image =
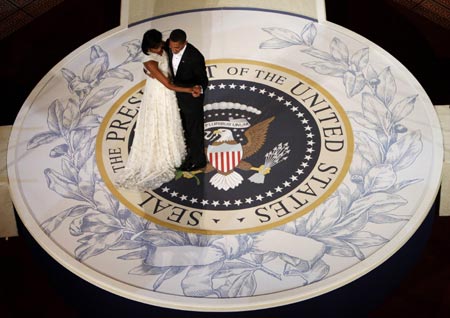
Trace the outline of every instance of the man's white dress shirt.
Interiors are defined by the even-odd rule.
[[[179,52],[177,54],[173,54],[172,59],[172,64],[174,73],[174,77],[176,75],[177,71],[178,68],[182,57],[186,49],[187,45],[187,43],[184,48]]]

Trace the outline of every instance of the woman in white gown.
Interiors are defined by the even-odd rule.
[[[144,71],[152,76],[147,78],[142,101],[138,113],[133,141],[126,165],[115,177],[115,182],[117,186],[130,189],[147,190],[157,188],[175,177],[176,168],[181,165],[186,153],[182,124],[175,92],[191,93],[195,96],[199,94],[199,87],[181,87],[173,85],[170,80],[170,73],[168,57],[164,49],[164,44],[162,40],[162,35],[159,31],[152,29],[145,33],[142,42],[142,51],[149,56],[149,60],[144,63]]]

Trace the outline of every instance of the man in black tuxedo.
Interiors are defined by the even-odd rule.
[[[196,170],[206,166],[206,157],[204,147],[204,114],[203,109],[204,99],[204,95],[208,82],[206,71],[205,60],[201,52],[188,42],[186,33],[182,29],[177,29],[172,31],[168,40],[168,49],[169,63],[173,76],[174,85],[190,87],[196,85],[202,86],[201,94],[196,97],[190,94],[182,93],[176,93],[181,115],[187,148],[187,155],[185,161],[179,169],[186,171]]]

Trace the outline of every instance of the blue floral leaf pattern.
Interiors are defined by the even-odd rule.
[[[148,221],[140,217],[133,213],[132,213],[127,209],[120,209],[119,211],[118,209],[118,213],[125,221],[123,222],[127,225],[126,226],[131,228],[132,230],[133,228],[133,233],[138,233],[148,228]],[[116,200],[117,204],[119,203]]]
[[[369,121],[363,114],[364,113],[353,111],[349,111],[347,114],[351,119],[363,127],[364,127],[370,130],[374,130],[378,128],[379,127],[375,124]]]
[[[69,214],[68,216],[72,217],[76,217],[84,215],[91,207],[92,206],[84,204],[80,204],[74,206],[69,209]]]
[[[371,167],[370,163],[368,160],[364,155],[364,154],[360,149],[360,145],[355,145],[354,153],[353,154],[352,163],[350,167],[351,181],[354,183],[359,184],[363,184],[364,177],[370,169]]]
[[[165,272],[160,276],[158,278],[154,284],[153,286],[154,290],[157,290],[163,282],[171,278],[179,273],[183,270],[185,270],[181,267],[169,267],[171,268],[167,268]]]
[[[413,111],[415,102],[417,98],[418,95],[412,95],[414,96],[409,96],[403,99],[392,107],[391,111],[392,113],[392,119],[393,123],[396,123],[400,121],[406,117]]]
[[[145,259],[147,255],[147,251],[146,248],[140,248],[140,249],[120,256],[119,255],[118,259],[125,260],[140,260]],[[112,250],[118,250],[116,246],[120,244],[125,240],[121,240],[119,243],[109,249]]]
[[[403,221],[407,221],[411,218],[408,216],[402,216],[394,214],[386,213],[377,213],[379,214],[371,215],[368,221],[377,224],[395,223]]]
[[[90,159],[85,162],[79,171],[78,178],[78,187],[84,198],[86,198],[92,201],[94,200],[95,186],[96,185],[95,180],[95,175],[91,173],[91,172],[95,166],[93,156],[91,156]]]
[[[354,244],[351,243],[351,242],[344,240],[345,242],[353,252],[354,256],[358,258],[361,261],[365,259],[365,256],[359,247]]]
[[[306,232],[309,235],[313,235],[321,232],[332,227],[341,217],[340,202],[339,203],[340,198],[338,196],[334,196],[327,200],[321,205],[310,213],[308,215],[306,225]]]
[[[107,214],[117,219],[119,223],[121,223],[117,215],[117,202],[113,199],[111,194],[107,190],[103,184],[96,182],[95,188],[95,192],[92,199],[97,211],[101,213]]]
[[[371,216],[378,213],[383,213],[388,211],[392,211],[401,206],[406,204],[408,202],[399,195],[383,192],[378,192],[369,194],[362,198],[357,200],[352,204],[351,213],[360,213],[357,211],[369,211]]]
[[[50,150],[49,157],[53,158],[57,158],[65,155],[66,154],[67,154],[69,147],[67,144],[61,144],[57,146]]]
[[[70,142],[76,151],[77,152],[82,149],[85,150],[89,150],[88,146],[91,135],[90,131],[88,130],[82,129],[79,129],[72,131],[70,137]]]
[[[52,190],[57,193],[63,197],[71,199],[79,200],[83,200],[83,196],[79,192],[77,184],[73,182],[69,179],[63,175],[47,167],[44,172],[46,179],[48,188]]]
[[[91,206],[85,205],[77,205],[75,206],[74,206],[64,210],[56,215],[48,219],[44,222],[41,225],[45,232],[45,233],[49,234],[58,228],[64,220],[68,217],[75,217],[81,215],[87,211],[90,207]]]
[[[378,164],[380,165],[373,166],[365,177],[364,180],[364,188],[367,193],[374,192],[378,192],[387,190],[393,186],[397,178],[395,173],[391,164]]]
[[[250,268],[254,268],[247,263],[235,261],[229,261],[231,262],[226,262],[221,266],[220,270],[217,271],[214,276],[216,279],[231,278],[235,277],[238,274],[242,273],[242,272],[247,270]]]
[[[86,104],[82,107],[81,112],[83,113],[89,110],[95,109],[96,108],[100,106],[114,98],[122,87],[123,86],[113,86],[115,87],[103,88],[101,89],[92,96],[91,98],[87,100]]]
[[[322,260],[317,261],[319,262],[314,263],[313,267],[307,272],[301,274],[303,275],[301,275],[306,282],[308,284],[315,283],[313,282],[319,281],[326,277],[328,273],[330,268],[328,264],[327,264]]]
[[[367,133],[363,131],[358,131],[354,133],[355,140],[358,146],[358,149],[363,157],[367,160],[370,166],[374,166],[381,163],[383,159],[383,154],[382,147],[378,141]]]
[[[250,256],[255,263],[257,264],[261,264],[272,261],[273,260],[278,257],[278,253],[274,252],[270,252],[266,253],[260,253],[262,254],[256,253],[251,253]]]
[[[73,130],[76,126],[77,127],[80,120],[80,112],[79,108],[77,104],[74,100],[70,99],[67,104],[63,107],[59,113],[60,114],[59,118],[59,122],[63,136],[67,136],[69,132]]]
[[[228,297],[242,297],[249,296],[253,295],[256,289],[257,285],[255,275],[253,270],[247,270],[238,275],[232,283],[229,289],[228,293]]]
[[[54,100],[51,104],[48,109],[47,124],[51,132],[61,135],[62,133],[63,111],[64,111],[62,103],[58,100]]]
[[[376,246],[379,246],[388,242],[389,241],[385,238],[379,235],[366,231],[358,231],[360,232],[351,233],[353,234],[344,237],[345,241],[359,247],[360,248],[364,248]]]
[[[222,267],[222,262],[218,261],[207,265],[195,266],[190,267],[188,271],[182,281],[181,285],[184,295],[188,296],[197,297],[204,297],[217,294],[213,286],[211,277]],[[239,288],[238,287],[245,282],[238,282],[235,288]]]
[[[383,104],[387,106],[390,105],[393,100],[397,90],[395,79],[391,72],[390,67],[386,67],[379,75],[379,77],[380,83],[377,85],[376,90],[376,94],[379,99],[383,102]]]
[[[104,73],[105,78],[110,77],[121,79],[125,79],[131,81],[135,80],[134,79],[134,77],[132,73],[125,69],[118,68],[114,69],[111,69]]]
[[[283,256],[285,257],[280,257],[284,262],[285,260],[285,266],[283,270],[283,275],[286,276],[302,276],[310,269],[307,263],[308,262],[303,261],[303,262],[296,265],[294,265],[290,263],[287,256]],[[306,283],[306,282],[302,284],[303,285],[307,284]]]
[[[130,239],[124,239],[122,240],[112,247],[110,249],[115,251],[122,250],[132,250],[139,249],[135,252],[139,253],[140,258],[142,258],[142,259],[146,257],[148,253],[148,249],[145,246],[143,242]],[[122,256],[118,258],[125,259],[127,259]]]
[[[341,211],[343,211],[343,214],[347,214],[354,200],[358,198],[359,196],[358,192],[354,192],[344,183],[337,188],[336,194],[340,199]]]
[[[348,48],[345,43],[340,40],[341,39],[334,37],[336,38],[333,38],[330,44],[330,52],[333,57],[335,61],[342,62],[346,64],[348,64],[349,58],[349,52]]]
[[[76,78],[76,74],[74,73],[70,70],[66,68],[62,68],[61,72],[63,76],[69,84],[70,83]]]
[[[78,127],[80,129],[91,129],[99,126],[101,120],[100,116],[96,115],[85,115],[87,116],[83,116],[80,121]]]
[[[87,232],[100,234],[101,233],[108,233],[116,231],[122,229],[122,227],[120,223],[117,219],[110,215],[101,213],[90,213],[83,216],[82,221],[80,225],[80,230],[85,233]]]
[[[372,95],[368,93],[362,93],[362,108],[364,117],[372,124],[381,129],[386,129],[388,125],[388,121],[389,117],[388,110],[383,104]]]
[[[123,230],[117,230],[119,231],[108,232],[91,236],[89,240],[78,246],[75,250],[75,256],[78,260],[83,261],[89,258],[100,254],[107,250],[112,246],[118,242],[119,242],[123,234]]]
[[[322,62],[318,61],[319,62],[310,62],[301,64],[307,67],[311,68],[314,70],[318,73],[324,75],[328,75],[336,77],[343,77],[347,70],[347,66],[346,65],[339,62],[326,61]]]
[[[224,254],[227,259],[234,259],[239,257],[242,255],[247,253],[250,248],[252,241],[249,236],[245,235],[239,235],[235,236],[224,236],[214,241],[210,246],[216,247],[223,251]]]
[[[141,46],[141,41],[136,39],[129,41],[122,44],[123,47],[124,45],[127,49],[128,57],[125,62],[136,61],[140,61],[140,56],[142,51]]]
[[[365,75],[366,77],[366,79],[373,89],[375,87],[379,84],[380,81],[378,77],[378,74],[370,64],[369,64],[366,69]]]
[[[393,144],[392,144],[387,153],[386,158],[386,162],[392,165],[396,170],[396,171],[404,169],[408,167],[416,160],[417,156],[421,153],[423,146],[421,135],[420,131],[415,131],[406,134],[399,139]]]
[[[326,254],[334,256],[345,257],[351,257],[355,256],[355,251],[343,240],[339,237],[319,237],[320,241],[326,244],[327,248],[326,250]]]
[[[296,45],[294,43],[280,39],[276,38],[274,38],[269,40],[268,40],[260,44],[260,49],[280,49],[292,46],[292,45]]]
[[[204,240],[203,237],[193,233],[186,233],[187,239],[190,245],[199,246],[208,246],[210,242],[208,241],[210,240]]]
[[[328,53],[324,51],[322,51],[312,47],[309,47],[309,48],[301,50],[304,53],[314,57],[319,58],[326,61],[333,61],[333,57]]]
[[[416,179],[404,180],[397,183],[389,190],[390,193],[394,193],[406,187],[411,185],[422,181],[424,179],[420,179],[418,178]]]
[[[82,75],[82,79],[87,82],[93,82],[97,80],[99,76],[103,74],[107,70],[109,66],[109,59],[107,54],[99,45],[94,45],[91,49],[90,62],[84,69]]]
[[[144,264],[140,264],[142,265],[139,265],[129,271],[129,274],[134,275],[144,276],[149,275],[158,275],[163,274],[166,270],[167,272],[167,268],[163,268],[155,267],[148,265]]]
[[[271,27],[273,28],[263,28],[263,32],[264,31],[270,34],[275,38],[288,43],[291,43],[291,45],[299,45],[303,44],[303,41],[301,37],[296,33],[287,29],[281,28]]]
[[[68,85],[70,92],[74,93],[82,100],[92,91],[92,87],[91,83],[81,79],[79,76],[76,76]]]
[[[351,58],[351,64],[355,65],[357,69],[357,70],[361,70],[367,67],[367,66],[369,62],[369,49],[367,48],[363,48],[354,53]]]
[[[148,242],[155,246],[171,246],[184,245],[185,241],[181,235],[176,232],[163,230],[156,230],[147,230],[140,233],[138,237],[140,239]]]
[[[53,132],[44,132],[36,135],[27,142],[27,150],[30,150],[38,147],[45,144],[49,144],[61,136],[60,135]]]
[[[317,30],[314,24],[315,23],[308,23],[303,29],[301,33],[301,37],[302,37],[304,43],[309,46],[312,46],[314,42],[315,38],[317,34]]]
[[[94,148],[95,140],[95,136],[94,136],[87,139],[80,143],[79,148],[80,151],[75,154],[73,162],[78,170],[80,170],[85,164],[93,155],[95,151],[95,146]]]
[[[368,215],[367,210],[363,210],[353,214],[351,213],[344,219],[336,225],[329,229],[320,233],[320,237],[327,236],[335,236],[337,237],[347,235],[360,230],[366,225],[368,219]]]
[[[344,84],[346,91],[347,96],[352,97],[355,95],[360,93],[363,89],[366,83],[366,80],[363,74],[359,72],[360,73],[345,72],[343,78]]]

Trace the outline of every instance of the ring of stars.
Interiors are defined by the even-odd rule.
[[[314,145],[316,144],[313,139],[314,135],[311,131],[313,127],[309,126],[309,120],[305,118],[303,113],[295,106],[293,106],[291,101],[287,100],[282,96],[278,96],[274,91],[268,91],[265,89],[260,89],[253,85],[249,86],[244,84],[238,85],[234,83],[228,84],[221,83],[217,84],[209,84],[208,89],[212,91],[217,89],[222,90],[228,89],[246,91],[264,95],[274,100],[292,112],[302,125],[306,135],[308,148],[306,150],[306,154],[303,159],[299,164],[294,173],[286,180],[277,185],[272,189],[254,196],[235,200],[224,200],[221,202],[218,200],[208,200],[201,198],[193,197],[189,198],[188,196],[172,191],[167,187],[162,188],[162,193],[167,193],[172,197],[178,197],[181,202],[188,202],[201,205],[202,207],[211,206],[215,208],[235,206],[239,208],[243,208],[250,205],[255,202],[260,202],[267,198],[272,198],[275,194],[279,195],[291,188],[292,183],[298,180],[300,176],[304,174],[304,169],[310,166],[309,161],[313,159],[312,155],[316,150]],[[240,114],[229,112],[228,116],[242,117],[249,120],[252,119],[244,114]],[[227,112],[217,113],[205,115],[205,119],[221,115],[225,116]],[[241,141],[243,141],[243,133],[246,129],[240,129],[241,133],[235,135]]]

